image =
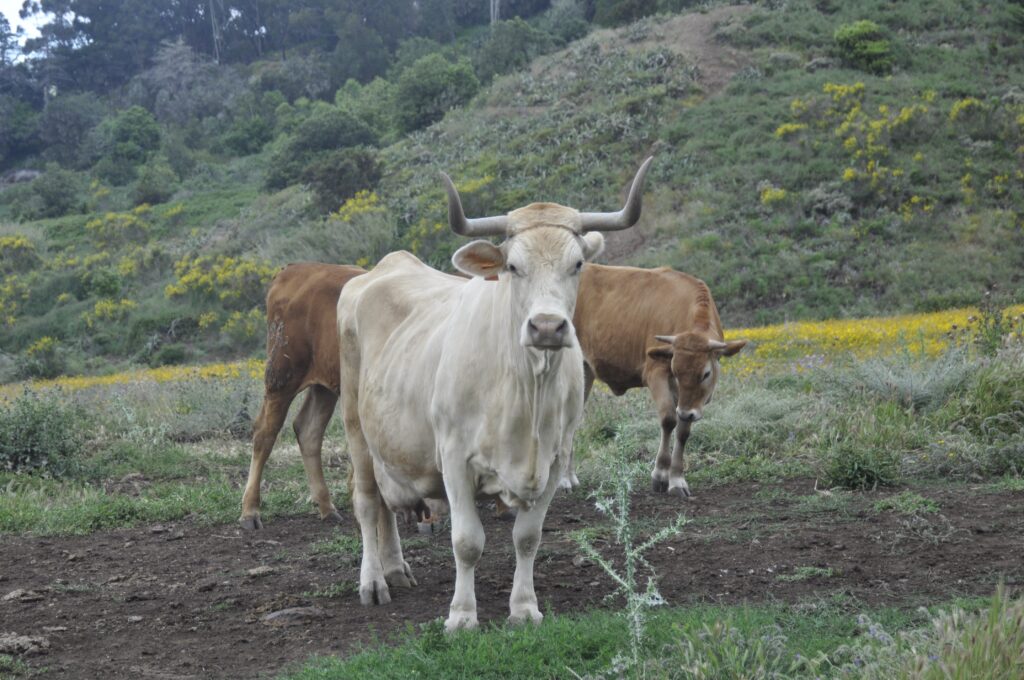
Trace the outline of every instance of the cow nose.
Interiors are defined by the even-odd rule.
[[[677,407],[676,412],[677,418],[682,422],[695,422],[701,419],[702,415],[700,411],[695,409],[691,409],[685,410]]]
[[[558,315],[541,313],[530,318],[528,322],[528,333],[531,346],[544,349],[557,349],[566,346],[569,329],[568,319]]]

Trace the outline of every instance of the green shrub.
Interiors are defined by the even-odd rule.
[[[586,10],[585,3],[581,0],[554,0],[551,7],[540,19],[541,28],[559,42],[566,43],[583,38],[588,32],[590,27],[586,20]]]
[[[377,141],[376,135],[366,124],[350,111],[319,103],[308,117],[297,125],[293,134],[284,140],[272,154],[269,160],[265,183],[268,189],[280,189],[299,180],[305,168],[320,157],[333,150],[362,145],[374,145]]]
[[[162,345],[159,349],[150,356],[149,363],[150,367],[155,367],[167,365],[178,365],[186,363],[189,356],[188,350],[184,345],[177,343]]]
[[[850,66],[878,75],[890,72],[894,64],[894,57],[891,44],[882,28],[871,20],[862,20],[849,24],[841,25],[835,32],[833,38],[839,57]]]
[[[12,400],[0,404],[0,468],[18,472],[30,472],[58,476],[69,473],[75,466],[74,458],[84,444],[90,428],[84,413],[79,407],[66,401],[63,394],[58,391],[40,393],[26,389],[22,394]]]
[[[142,167],[138,175],[138,179],[130,194],[134,205],[148,204],[153,205],[166,202],[174,195],[178,182],[177,176],[166,159],[156,156]]]
[[[469,60],[463,59],[453,63],[435,52],[416,61],[399,76],[396,94],[397,119],[400,127],[407,132],[425,127],[441,119],[447,111],[468,101],[476,94],[480,85]]]
[[[829,486],[857,490],[866,490],[895,485],[899,479],[899,459],[894,451],[884,446],[872,445],[864,445],[855,440],[841,440],[834,443],[825,459],[825,478]]]
[[[501,21],[491,26],[490,33],[477,52],[474,58],[475,70],[481,81],[488,82],[495,76],[507,73],[525,66],[536,56],[550,50],[553,45],[552,37],[517,17],[507,21]]]
[[[222,138],[222,144],[227,150],[239,156],[245,156],[257,153],[273,138],[273,126],[260,116],[254,116],[248,118],[236,119],[229,130]]]
[[[84,207],[83,192],[83,182],[78,174],[51,163],[47,165],[46,171],[30,183],[27,192],[15,193],[12,207],[17,217],[24,219],[33,219],[58,217],[82,211]]]
[[[381,175],[375,152],[366,148],[350,148],[333,151],[306,167],[301,177],[314,192],[318,208],[325,213],[336,209],[346,200],[361,190],[373,188],[379,180]]]
[[[658,9],[658,0],[597,0],[594,4],[594,11],[593,22],[605,26],[614,26],[628,23],[655,13]]]
[[[86,143],[84,154],[95,162],[94,171],[100,178],[114,185],[126,184],[135,178],[137,166],[145,163],[160,146],[160,130],[156,120],[147,110],[139,106],[132,106],[111,118],[107,118],[95,127]]]
[[[66,369],[66,359],[62,349],[54,338],[49,336],[40,338],[26,349],[19,363],[18,374],[23,379],[43,378],[42,379],[55,377],[64,373]]]

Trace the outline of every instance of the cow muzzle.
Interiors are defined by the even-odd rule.
[[[700,410],[696,409],[684,409],[676,407],[676,414],[679,421],[685,423],[692,423],[698,421],[702,418],[702,414]]]
[[[551,350],[558,350],[572,345],[572,333],[568,319],[559,315],[544,313],[534,314],[527,322],[524,345],[538,349]]]

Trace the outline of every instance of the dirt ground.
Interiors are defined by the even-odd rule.
[[[41,677],[185,679],[271,676],[316,654],[345,654],[403,632],[407,625],[446,616],[455,570],[447,532],[428,537],[416,535],[415,526],[403,527],[403,543],[419,587],[392,591],[393,603],[382,607],[361,607],[352,586],[358,581],[358,555],[316,552],[314,545],[339,533],[311,516],[267,519],[265,530],[249,534],[234,525],[207,527],[186,521],[67,538],[1,537],[0,542],[0,632],[44,638],[49,647],[21,658]],[[826,496],[815,493],[812,480],[792,480],[781,485],[737,484],[704,491],[688,501],[646,492],[636,494],[633,514],[641,528],[653,530],[682,510],[693,520],[680,537],[657,547],[649,556],[660,577],[661,591],[671,604],[793,602],[840,592],[866,605],[912,605],[991,593],[1000,578],[1018,592],[1024,579],[1024,494],[959,485],[920,489],[921,494],[939,503],[940,512],[917,519],[872,509],[872,503],[892,492]],[[599,606],[612,587],[596,566],[581,561],[568,532],[604,522],[584,496],[559,494],[551,506],[536,567],[536,587],[542,611],[568,614]],[[477,573],[476,589],[481,623],[505,618],[514,560],[510,536],[512,524],[482,510],[488,543]],[[292,607],[314,607],[302,616],[264,621],[266,615]],[[341,532],[355,537],[354,521],[347,514]],[[816,574],[799,580],[800,568],[818,567]]]

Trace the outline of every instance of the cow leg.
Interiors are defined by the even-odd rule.
[[[445,627],[449,632],[462,628],[475,628],[478,624],[475,591],[475,567],[483,551],[485,543],[485,533],[475,505],[474,491],[471,481],[458,473],[452,474],[445,465],[444,480],[450,506],[452,542],[456,565],[455,591]]]
[[[564,489],[571,490],[579,486],[580,482],[576,474],[575,469],[574,453],[570,450],[569,458],[565,473],[559,484],[559,488]],[[584,403],[587,400],[591,391],[595,378],[593,371],[589,364],[584,361]]]
[[[295,396],[294,391],[272,392],[267,391],[254,425],[253,448],[248,478],[242,500],[242,511],[239,521],[245,530],[263,529],[260,514],[261,497],[260,489],[263,470],[285,420],[289,408]]]
[[[342,410],[352,469],[352,496],[354,513],[359,524],[362,543],[362,555],[359,592],[362,605],[387,604],[391,600],[379,554],[378,529],[383,502],[375,475],[373,462],[358,413],[359,367],[358,351],[349,349],[349,343],[343,342],[341,360]]]
[[[513,540],[516,552],[516,566],[510,598],[510,611],[509,622],[514,624],[527,622],[540,623],[544,615],[539,611],[533,576],[535,559],[542,537],[542,527],[548,508],[557,486],[549,481],[548,487],[532,508],[519,510],[513,530]],[[557,479],[557,472],[553,471],[550,479]]]
[[[382,502],[379,511],[377,528],[379,557],[387,584],[392,587],[411,587],[418,584],[412,574],[410,567],[404,559],[401,547],[396,514]]]
[[[668,490],[672,457],[671,445],[672,441],[672,435],[677,423],[677,417],[675,412],[676,402],[674,393],[671,386],[671,375],[667,368],[659,366],[648,372],[647,380],[648,386],[659,415],[662,431],[661,442],[652,473],[652,490],[656,492],[664,492]]]
[[[296,417],[293,426],[299,446],[312,498],[317,505],[322,520],[341,521],[341,517],[330,498],[330,494],[325,482],[322,461],[322,449],[324,434],[338,400],[338,396],[323,386],[315,385],[308,389],[304,403]]]
[[[680,422],[676,429],[675,445],[673,449],[669,474],[668,493],[683,498],[688,497],[692,494],[684,477],[685,468],[684,449],[690,433],[691,422]]]

